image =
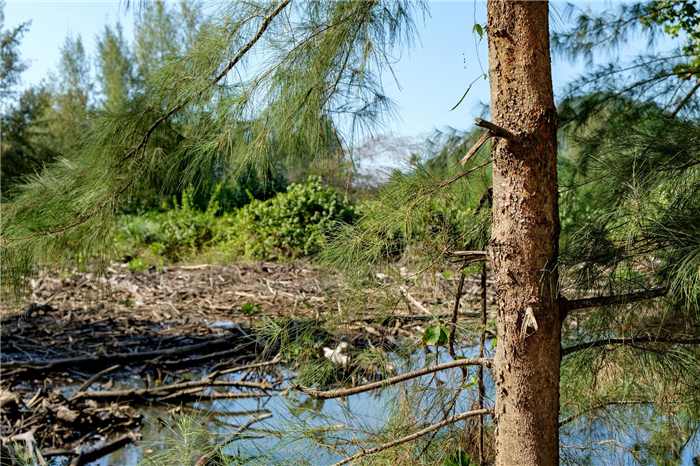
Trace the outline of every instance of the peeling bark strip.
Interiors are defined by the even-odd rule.
[[[557,117],[552,90],[548,24],[548,2],[530,2],[489,0],[487,4],[487,24],[492,114],[492,123],[515,136],[511,138],[495,138],[492,147],[493,173],[493,228],[489,250],[496,284],[498,313],[498,344],[494,362],[494,376],[496,387],[495,414],[496,466],[553,466],[559,464],[558,413],[559,409],[560,333],[556,267],[559,230],[557,179],[557,150],[556,141]]]

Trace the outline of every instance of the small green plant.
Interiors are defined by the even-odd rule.
[[[472,464],[470,459],[466,452],[458,448],[454,453],[450,454],[447,458],[442,464],[442,466],[469,466]]]
[[[131,271],[136,272],[147,270],[151,268],[151,265],[140,258],[135,258],[126,264],[126,269]]]

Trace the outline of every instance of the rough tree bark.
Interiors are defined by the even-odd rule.
[[[548,23],[548,2],[500,1],[488,0],[487,13],[492,122],[511,133],[508,138],[496,137],[493,144],[493,229],[489,247],[497,292],[499,338],[494,363],[494,375],[496,387],[495,415],[497,466],[551,466],[559,464],[558,426],[560,362],[560,324],[557,297],[557,263],[559,230],[557,171],[557,116],[553,98]]]

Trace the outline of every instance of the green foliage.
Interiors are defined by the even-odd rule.
[[[449,330],[439,325],[435,325],[427,328],[422,337],[423,346],[445,346],[449,339]]]
[[[128,262],[126,266],[127,270],[137,272],[150,269],[151,265],[144,261],[140,258],[135,258]]]
[[[442,466],[469,466],[472,464],[469,457],[467,453],[462,450],[458,450],[455,452],[450,454],[443,463]]]
[[[192,256],[202,251],[216,236],[222,220],[217,215],[219,208],[216,192],[211,198],[209,204],[203,211],[196,207],[193,201],[194,188],[190,186],[183,192],[181,201],[173,200],[174,208],[162,213],[152,212],[143,216],[126,215],[121,219],[116,238],[125,252],[129,252],[131,248],[148,247],[153,255],[164,257],[167,261],[175,261]]]
[[[0,5],[0,44],[0,91],[3,96],[3,107],[7,106],[7,100],[13,96],[15,91],[15,87],[19,84],[21,73],[27,69],[28,63],[22,60],[20,55],[19,48],[22,39],[31,24],[31,21],[23,23],[12,29],[5,28],[5,15],[4,10],[5,4],[4,0]]]
[[[334,189],[323,185],[319,177],[310,177],[306,184],[291,184],[286,191],[266,201],[254,201],[241,209],[233,219],[230,229],[228,245],[246,257],[251,259],[274,258],[280,259],[312,255],[318,252],[325,244],[328,232],[340,223],[351,223],[355,221],[356,214],[352,206],[345,200],[339,200]]]
[[[683,51],[690,61],[675,67],[674,72],[690,72],[687,76],[688,80],[693,75],[692,70],[697,70],[700,66],[700,29],[698,25],[698,18],[700,11],[697,0],[665,0],[649,2],[647,15],[640,18],[640,22],[647,27],[655,24],[663,27],[664,32],[673,37],[682,36],[685,40]]]
[[[131,254],[135,251],[147,249],[150,254],[169,262],[193,257],[205,251],[218,252],[228,258],[267,259],[283,259],[304,257],[315,253],[325,244],[327,236],[340,222],[353,222],[357,216],[354,207],[344,200],[340,200],[333,189],[322,184],[319,178],[310,178],[306,184],[291,184],[286,192],[280,193],[266,201],[254,200],[242,208],[230,213],[221,213],[219,202],[221,187],[217,186],[206,207],[201,210],[195,203],[195,190],[192,185],[183,192],[181,200],[173,199],[174,207],[164,212],[149,212],[142,215],[125,215],[119,218],[116,239],[119,251],[125,254]]]
[[[263,311],[262,310],[262,305],[258,304],[255,304],[251,302],[247,302],[238,308],[238,311],[244,314],[249,315],[253,315],[258,314]]]

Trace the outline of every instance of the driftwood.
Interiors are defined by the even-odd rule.
[[[202,343],[180,347],[136,353],[122,353],[103,355],[92,355],[79,357],[50,360],[20,361],[11,361],[3,364],[3,369],[9,370],[17,369],[34,373],[41,373],[62,370],[68,368],[89,366],[94,369],[112,364],[127,364],[167,356],[172,357],[185,355],[200,352],[229,344],[240,339],[242,335],[236,334]]]

